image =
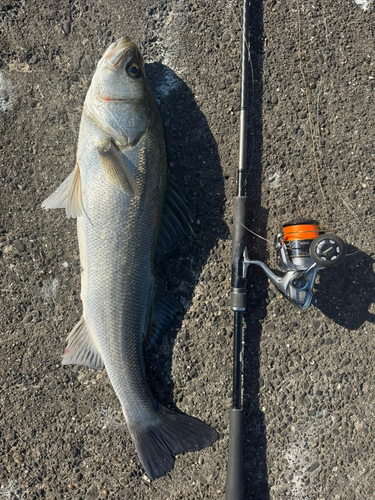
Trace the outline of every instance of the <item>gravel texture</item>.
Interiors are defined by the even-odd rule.
[[[184,1],[35,1],[9,0],[0,2],[0,165],[1,169],[0,226],[1,327],[0,344],[0,498],[37,499],[224,499],[228,442],[228,411],[231,404],[232,314],[229,308],[232,199],[235,193],[238,146],[240,71],[240,5],[235,1],[210,0]],[[249,227],[270,241],[285,222],[299,216],[317,218],[329,228],[348,241],[350,255],[340,267],[321,272],[312,307],[303,314],[278,294],[259,269],[250,269],[247,311],[244,320],[245,499],[369,500],[375,497],[374,240],[374,96],[375,74],[374,35],[375,12],[370,1],[366,12],[352,1],[300,1],[300,16],[294,0],[251,2],[251,56],[253,67],[252,127],[249,132]],[[185,309],[161,343],[145,357],[150,387],[160,401],[207,422],[219,432],[219,440],[209,449],[176,457],[174,470],[151,484],[139,463],[107,375],[84,367],[60,365],[66,337],[81,315],[79,258],[75,221],[67,220],[62,210],[43,212],[39,205],[73,169],[83,100],[97,61],[110,42],[126,34],[139,45],[164,119],[171,174],[187,198],[195,219],[196,236],[180,244],[157,268]],[[250,255],[276,267],[272,244],[251,236],[249,242]],[[309,122],[310,116],[322,190],[317,181]],[[298,16],[301,29],[300,50],[309,103],[300,70]]]

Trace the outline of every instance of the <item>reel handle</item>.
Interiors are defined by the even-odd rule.
[[[347,250],[345,242],[335,234],[329,233],[323,233],[312,241],[309,250],[310,257],[320,268],[332,268],[340,264],[345,259]]]

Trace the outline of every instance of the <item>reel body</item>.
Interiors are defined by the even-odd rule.
[[[341,238],[333,234],[322,232],[319,228],[319,223],[311,219],[297,219],[283,225],[283,233],[276,234],[274,245],[276,251],[277,263],[284,274],[279,277],[262,262],[248,259],[246,247],[243,256],[243,271],[247,273],[248,266],[252,264],[261,267],[274,285],[290,300],[302,309],[306,309],[311,303],[316,275],[319,270],[334,267],[340,264],[346,256],[346,245]]]

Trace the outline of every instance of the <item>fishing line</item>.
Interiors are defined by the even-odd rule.
[[[328,169],[325,164],[323,155],[322,151],[321,138],[321,133],[319,125],[318,116],[319,118],[319,106],[320,90],[321,82],[319,82],[319,90],[317,100],[317,109],[316,113],[317,131],[318,139],[319,153],[321,157],[321,163],[323,168],[327,171]],[[360,218],[356,212],[350,208],[349,203],[346,202],[346,201],[337,188],[336,184],[333,182],[331,176],[330,177],[331,172],[328,172],[328,177],[331,181],[334,187],[337,194],[341,199],[341,200],[348,210],[348,211],[354,215],[360,220]]]
[[[254,73],[250,50],[251,46],[248,42],[244,33],[242,27],[234,10],[231,0],[228,0],[227,4],[228,4],[236,22],[240,29],[242,37],[242,40],[244,40],[248,50],[248,61],[250,66],[251,76],[251,94],[249,110],[249,120],[251,131],[252,139],[251,157],[250,166],[245,177],[242,187],[243,187],[248,178],[253,162],[255,151],[254,131],[253,114],[253,106],[254,86]],[[260,239],[269,243],[273,244],[273,242],[268,239],[263,237],[255,232],[251,230],[247,227],[239,220],[235,219],[243,227],[249,232]],[[322,191],[325,207],[327,218],[327,210],[324,197],[323,191]],[[313,143],[313,147],[315,162],[316,163],[315,151],[314,146],[314,140]],[[320,180],[318,170],[317,173],[318,178],[321,189]],[[249,28],[249,40],[251,35]],[[310,128],[311,126],[311,117],[310,119]],[[249,6],[250,8],[251,3],[250,1]],[[301,70],[304,79],[303,73],[301,68]],[[306,97],[307,95],[307,89],[306,91]],[[305,86],[306,88],[306,81]],[[317,170],[317,164],[316,167]]]
[[[312,149],[315,168],[316,174],[320,188],[324,205],[326,221],[325,227],[328,225],[328,213],[326,201],[322,186],[320,177],[319,173],[315,149],[315,142],[313,134],[313,129],[310,110],[309,98],[307,90],[307,86],[302,66],[301,43],[301,36],[300,15],[299,0],[296,0],[297,9],[298,31],[298,49],[299,67],[303,81],[307,107],[308,118],[311,138],[312,144]]]
[[[312,148],[315,170],[319,185],[323,201],[325,213],[325,226],[328,227],[328,213],[327,204],[323,189],[319,172],[316,151],[310,107],[309,96],[305,77],[302,65],[301,40],[301,25],[299,0],[296,0],[297,10],[298,32],[298,42],[297,46],[298,50],[299,68],[303,81],[306,100],[307,110]],[[246,42],[248,49],[248,59],[251,71],[251,96],[249,113],[250,117],[250,125],[253,138],[254,138],[253,121],[253,107],[254,85],[254,74],[250,50],[250,44]],[[333,183],[336,192],[348,211],[358,219],[363,221],[363,219],[351,208],[349,204],[338,190],[337,186]],[[244,37],[243,31],[232,5],[232,2],[229,0],[228,3],[237,24],[240,28],[242,37]],[[245,180],[248,178],[253,161],[255,145],[253,139],[252,144],[250,168],[247,173]],[[261,239],[270,243],[270,241],[244,226],[247,231]],[[318,124],[318,138],[319,152],[322,157],[321,146],[321,134]],[[326,36],[328,40],[328,30],[325,18],[324,20]],[[360,249],[346,255],[348,257],[360,252]],[[322,158],[322,164],[323,170],[327,168]],[[318,93],[317,114],[319,110],[319,95]],[[331,171],[329,172],[328,176],[332,183]]]
[[[275,244],[270,240],[266,238],[263,237],[255,232],[251,230],[247,227],[237,218],[233,220],[235,220],[238,221],[241,226],[243,227],[249,232],[259,238],[273,245]],[[351,256],[361,251],[359,249],[351,253],[347,253],[346,256],[347,257]],[[324,231],[322,230],[318,232],[324,233]]]
[[[329,178],[337,194],[348,211],[358,219],[362,224],[366,223],[366,218],[361,216],[352,208],[350,203],[344,198],[338,189],[336,183],[332,179],[332,173],[328,166],[324,163],[323,159],[323,155],[321,141],[321,136],[319,127],[318,126],[319,147],[319,151],[322,158],[322,165],[325,169],[328,174],[328,178]],[[328,32],[327,21],[325,15],[325,9],[323,4],[323,22],[325,27],[326,41],[326,47],[329,48],[329,37]],[[336,64],[338,64],[336,57],[336,55],[333,51],[333,56],[336,61]],[[317,106],[319,106],[319,97],[320,93],[319,92]],[[318,107],[317,112],[318,114]]]
[[[313,130],[310,110],[306,82],[302,67],[301,48],[301,39],[300,16],[299,5],[298,0],[296,0],[297,4],[298,20],[298,35],[299,33],[298,47],[299,65],[304,84],[306,97],[309,121],[310,132],[313,150],[313,155],[316,173],[322,196],[325,210],[326,222],[325,226],[328,226],[328,213],[327,206],[319,174],[315,150],[315,143],[313,135]],[[250,65],[251,77],[251,94],[249,110],[249,121],[251,129],[252,140],[251,157],[250,166],[245,177],[244,183],[247,181],[253,162],[255,151],[254,131],[253,114],[254,79],[254,73],[250,50],[251,44],[247,41],[241,25],[233,7],[231,0],[228,0],[227,4],[228,4],[236,22],[240,29],[243,40],[245,37],[245,42],[248,49],[248,61]],[[249,41],[251,34],[249,29],[249,31]],[[261,237],[249,230],[251,232],[257,236]],[[249,6],[250,8],[251,3],[250,1]]]
[[[324,161],[321,140],[321,133],[318,120],[319,108],[319,104],[321,81],[319,84],[319,90],[317,100],[317,122],[318,150],[321,157],[321,163],[322,167],[326,172],[329,180],[334,189],[334,190],[349,213],[355,217],[364,224],[366,223],[366,218],[361,216],[352,208],[350,203],[345,199],[338,189],[337,185],[333,180],[332,171]],[[296,0],[297,8],[299,32],[299,44],[298,48],[299,52],[300,70],[304,81],[308,110],[311,138],[313,143],[313,147],[314,161],[315,159],[314,142],[311,123],[311,118],[307,94],[306,83],[302,69],[301,53],[300,48],[301,38],[300,17],[300,13],[298,0]],[[323,20],[325,31],[326,45],[329,49],[329,37],[326,17],[325,16],[325,10],[323,4]],[[320,187],[324,201],[325,202],[324,196],[321,184],[319,180]],[[349,256],[359,252],[359,250],[346,255]],[[348,228],[343,229],[341,223],[337,224],[344,230]],[[317,163],[315,163],[315,167],[317,170]],[[333,53],[334,58],[336,59],[335,53]]]
[[[250,166],[243,182],[242,187],[244,187],[250,173],[250,170],[252,166],[255,152],[254,130],[253,117],[253,107],[254,85],[254,74],[250,48],[251,46],[247,39],[240,23],[232,5],[232,1],[228,0],[228,4],[231,10],[236,22],[240,29],[242,40],[244,40],[247,47],[248,53],[248,61],[250,66],[251,78],[251,93],[249,111],[250,134],[252,135],[252,139],[251,157]],[[260,239],[267,242],[272,244],[272,241],[265,238],[255,232],[251,230],[247,227],[237,218],[233,220],[238,221],[241,226],[249,232]],[[251,34],[249,28],[249,41]],[[249,9],[251,5],[251,2],[249,2]]]
[[[241,33],[242,39],[244,39],[248,50],[248,61],[250,66],[251,78],[251,93],[249,111],[249,115],[250,133],[252,137],[251,158],[249,167],[242,186],[243,187],[249,176],[253,162],[255,151],[254,131],[253,114],[253,107],[254,87],[255,89],[254,80],[254,73],[250,50],[251,44],[247,40],[237,16],[232,5],[233,1],[228,0],[227,4],[228,4],[231,10],[236,22],[240,29]],[[268,239],[263,237],[257,233],[251,230],[247,227],[239,220],[235,219],[243,227],[249,232],[260,239],[269,243],[273,245],[272,241]],[[249,41],[251,34],[249,29],[249,31]],[[249,2],[249,7],[251,6],[251,2]]]
[[[253,164],[255,153],[253,110],[253,103],[255,86],[254,71],[251,55],[250,28],[249,31],[249,40],[247,40],[240,22],[234,7],[234,0],[227,0],[225,3],[229,9],[240,31],[242,40],[244,40],[248,50],[248,60],[250,71],[251,85],[250,83],[251,92],[249,110],[249,118],[250,134],[252,138],[250,161],[250,165],[244,178],[242,188],[247,181],[251,171]],[[324,205],[326,226],[328,225],[328,213],[326,200],[323,189],[318,168],[318,163],[316,153],[316,147],[314,137],[309,98],[306,80],[302,65],[301,40],[301,24],[299,0],[296,0],[298,29],[298,41],[297,46],[300,72],[303,80],[307,109],[314,164],[317,177]],[[357,218],[361,220],[360,216],[353,210],[334,184],[335,191],[348,211]],[[274,243],[266,238],[251,230],[238,221],[247,231],[262,240],[272,244]],[[322,155],[321,146],[321,133],[318,125],[318,148],[320,155]],[[152,6],[147,9],[149,11],[158,7],[163,1],[157,1]],[[328,36],[328,29],[325,21],[325,25],[326,39]],[[358,250],[346,255],[351,256],[360,251]],[[325,170],[327,168],[322,158],[322,165]],[[319,111],[319,96],[318,94],[317,111]],[[330,171],[328,177],[332,181]],[[249,7],[251,6],[251,2],[249,2]]]
[[[241,226],[249,232],[261,239],[269,243],[273,244],[273,242],[267,239],[256,233],[248,228],[237,218],[233,219],[237,221],[238,221]]]

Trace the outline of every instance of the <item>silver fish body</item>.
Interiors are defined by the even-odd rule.
[[[105,367],[114,389],[121,403],[124,416],[141,462],[150,478],[160,477],[173,467],[173,454],[200,449],[211,444],[218,437],[215,431],[198,420],[167,410],[152,397],[146,381],[142,356],[142,340],[149,329],[157,289],[154,271],[154,264],[167,188],[167,168],[162,121],[145,76],[143,61],[137,47],[125,36],[110,46],[100,60],[85,100],[80,129],[76,168],[63,184],[42,204],[44,208],[65,208],[68,216],[77,217],[77,225],[82,273],[81,294],[83,305],[83,316],[69,336],[63,364],[83,364],[97,369]]]

